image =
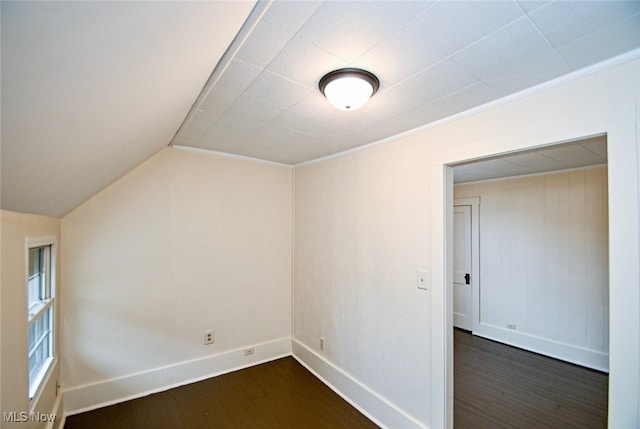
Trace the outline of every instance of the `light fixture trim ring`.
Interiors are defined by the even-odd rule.
[[[372,73],[362,69],[356,68],[342,68],[329,72],[322,77],[319,82],[319,88],[322,94],[326,96],[325,91],[326,86],[331,82],[338,79],[350,77],[353,77],[361,79],[370,84],[372,88],[371,97],[379,90],[380,83],[377,77]]]

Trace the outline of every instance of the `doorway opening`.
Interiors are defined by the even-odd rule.
[[[550,146],[453,165],[453,219],[454,239],[452,293],[454,326],[484,338],[603,372],[608,372],[608,217],[607,194],[607,137],[603,135]],[[536,395],[527,401],[530,406]],[[462,338],[457,331],[454,337]]]

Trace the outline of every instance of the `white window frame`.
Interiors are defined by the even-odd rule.
[[[48,247],[48,257],[45,257],[45,279],[47,294],[47,298],[27,309],[27,336],[32,325],[45,315],[48,310],[51,309],[51,317],[49,329],[52,334],[47,338],[43,338],[39,341],[50,340],[49,346],[51,351],[49,356],[33,379],[29,376],[28,383],[28,398],[34,405],[57,359],[56,351],[57,325],[56,320],[57,318],[55,304],[56,286],[56,277],[57,237],[53,236],[45,237],[28,237],[26,240],[26,276],[27,300],[29,296],[29,267],[30,250],[34,248],[44,247]],[[27,369],[29,366],[30,351],[27,350]]]

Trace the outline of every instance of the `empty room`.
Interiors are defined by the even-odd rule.
[[[606,427],[607,411],[608,335],[608,260],[606,135],[589,138],[459,165],[454,168],[454,332],[454,423],[456,427]]]
[[[605,413],[592,427],[637,428],[640,422],[640,2],[634,1],[242,1],[1,2],[1,178],[0,401],[2,428],[151,427],[376,427],[399,429],[454,428],[454,397],[464,379],[454,372],[461,310],[454,290],[469,279],[471,338],[501,339],[521,353],[543,353],[604,374]],[[461,198],[480,211],[479,261],[458,277],[455,221]],[[558,161],[555,171],[535,172],[532,164],[513,176],[489,161],[517,156]],[[600,160],[577,166],[579,152],[570,152],[563,160],[544,151],[578,146]],[[458,182],[469,165],[495,175]],[[541,271],[515,260],[519,254],[547,261]],[[537,215],[546,218],[544,234],[528,226]],[[565,183],[584,184],[582,194],[564,194]],[[580,418],[564,415],[561,427],[579,427]],[[515,201],[511,206],[494,196],[507,194]],[[567,274],[560,267],[578,267]]]

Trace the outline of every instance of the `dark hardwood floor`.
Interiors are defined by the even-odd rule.
[[[295,428],[367,429],[378,427],[336,394],[291,357],[287,357],[178,388],[66,418],[65,429],[148,429],[206,428],[211,429],[250,429]],[[454,394],[454,429],[605,428],[607,423],[607,393],[608,375],[488,340],[455,329]]]
[[[454,429],[513,428],[607,428],[608,375],[606,374],[484,339],[456,329],[454,335]]]
[[[67,417],[64,429],[162,429],[197,428],[218,429],[271,429],[275,428],[336,429],[366,429],[378,427],[336,394],[291,357],[287,357],[167,391],[88,412]]]

